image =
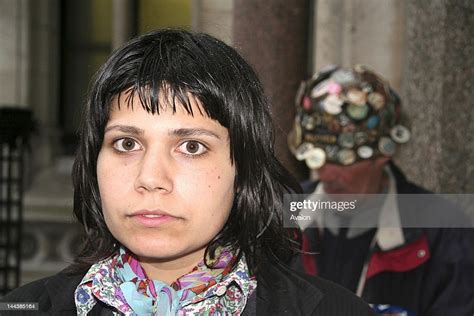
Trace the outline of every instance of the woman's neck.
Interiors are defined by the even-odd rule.
[[[195,252],[175,259],[167,260],[157,260],[156,258],[138,257],[138,259],[148,278],[154,280],[158,280],[167,284],[170,285],[180,277],[192,271],[195,266],[203,260],[205,251],[203,248],[202,252]]]

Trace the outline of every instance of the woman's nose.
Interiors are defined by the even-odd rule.
[[[165,155],[159,155],[156,153],[146,152],[141,161],[139,170],[135,182],[135,189],[138,191],[160,191],[167,194],[173,190],[173,185],[172,176],[169,159],[167,159]]]

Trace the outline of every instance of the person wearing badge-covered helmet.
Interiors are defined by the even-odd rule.
[[[351,70],[332,68],[319,73],[309,80],[301,84],[296,101],[297,105],[297,113],[294,126],[289,138],[289,147],[296,158],[305,162],[310,169],[320,169],[326,162],[346,166],[361,161],[373,160],[378,157],[390,157],[394,155],[398,144],[402,144],[409,141],[411,134],[408,128],[401,124],[401,104],[398,96],[383,79],[363,66],[359,65]]]
[[[392,160],[398,149],[410,140],[412,136],[402,112],[401,100],[386,80],[366,66],[357,65],[350,68],[331,66],[325,67],[308,80],[301,83],[295,99],[296,113],[294,124],[288,136],[288,146],[297,160],[303,161],[316,177],[318,181],[308,180],[301,185],[310,200],[334,200],[341,196],[356,195],[378,196],[375,202],[366,202],[354,212],[313,212],[313,222],[302,221],[298,223],[303,230],[303,242],[304,252],[301,262],[307,273],[324,277],[342,285],[351,290],[373,305],[373,309],[383,315],[448,315],[456,311],[458,315],[471,314],[474,310],[474,289],[467,282],[465,276],[474,273],[474,262],[471,247],[474,242],[472,229],[445,229],[441,228],[403,227],[404,220],[415,212],[423,211],[400,200],[403,194],[426,194],[430,192],[408,181]],[[436,206],[442,212],[452,214],[462,218],[461,212],[453,208],[440,198]],[[443,258],[445,253],[450,253],[450,265],[437,258]],[[450,269],[456,269],[457,273],[452,273]]]

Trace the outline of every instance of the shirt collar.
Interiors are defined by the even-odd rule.
[[[215,295],[219,296],[223,296],[228,288],[234,288],[240,292],[244,297],[248,297],[255,288],[256,286],[256,282],[255,278],[251,277],[249,274],[245,258],[245,256],[243,256],[237,263],[233,271],[227,275],[217,284],[209,288],[205,291],[196,296],[190,303],[191,304],[198,302],[207,298]]]
[[[230,294],[230,299],[239,298],[239,302],[234,303],[235,308],[242,312],[245,306],[245,302],[255,289],[257,285],[256,279],[250,276],[245,258],[243,255],[236,264],[234,269],[228,274],[224,276],[220,282],[210,287],[196,296],[186,304],[184,308],[190,305],[196,305],[213,296],[222,297]],[[117,253],[108,258],[91,266],[89,270],[82,279],[75,291],[75,302],[78,313],[87,314],[94,306],[97,302],[97,297],[103,290],[107,290],[107,286],[100,286],[103,288],[98,292],[93,290],[93,286],[94,280],[98,277],[105,280],[106,284],[110,283],[110,270],[111,262],[117,258]],[[109,305],[114,307],[119,310],[123,311],[124,306],[118,306],[118,300],[109,300],[105,297],[99,298]]]
[[[389,178],[389,183],[387,195],[383,206],[380,213],[377,231],[375,236],[375,240],[380,248],[383,250],[387,250],[395,248],[404,244],[405,240],[401,223],[399,207],[398,208],[397,190],[395,178],[388,165],[385,170]]]

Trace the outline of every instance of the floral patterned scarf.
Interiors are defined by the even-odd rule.
[[[92,266],[87,273],[76,290],[75,295],[76,307],[79,315],[85,315],[91,310],[98,300],[114,308],[119,312],[128,315],[184,315],[188,314],[211,315],[240,315],[245,307],[247,299],[256,287],[256,280],[249,276],[247,265],[244,256],[236,263],[236,258],[227,249],[218,249],[212,269],[208,268],[202,261],[189,273],[179,278],[170,285],[157,280],[150,280],[134,255],[122,247],[117,254]]]

